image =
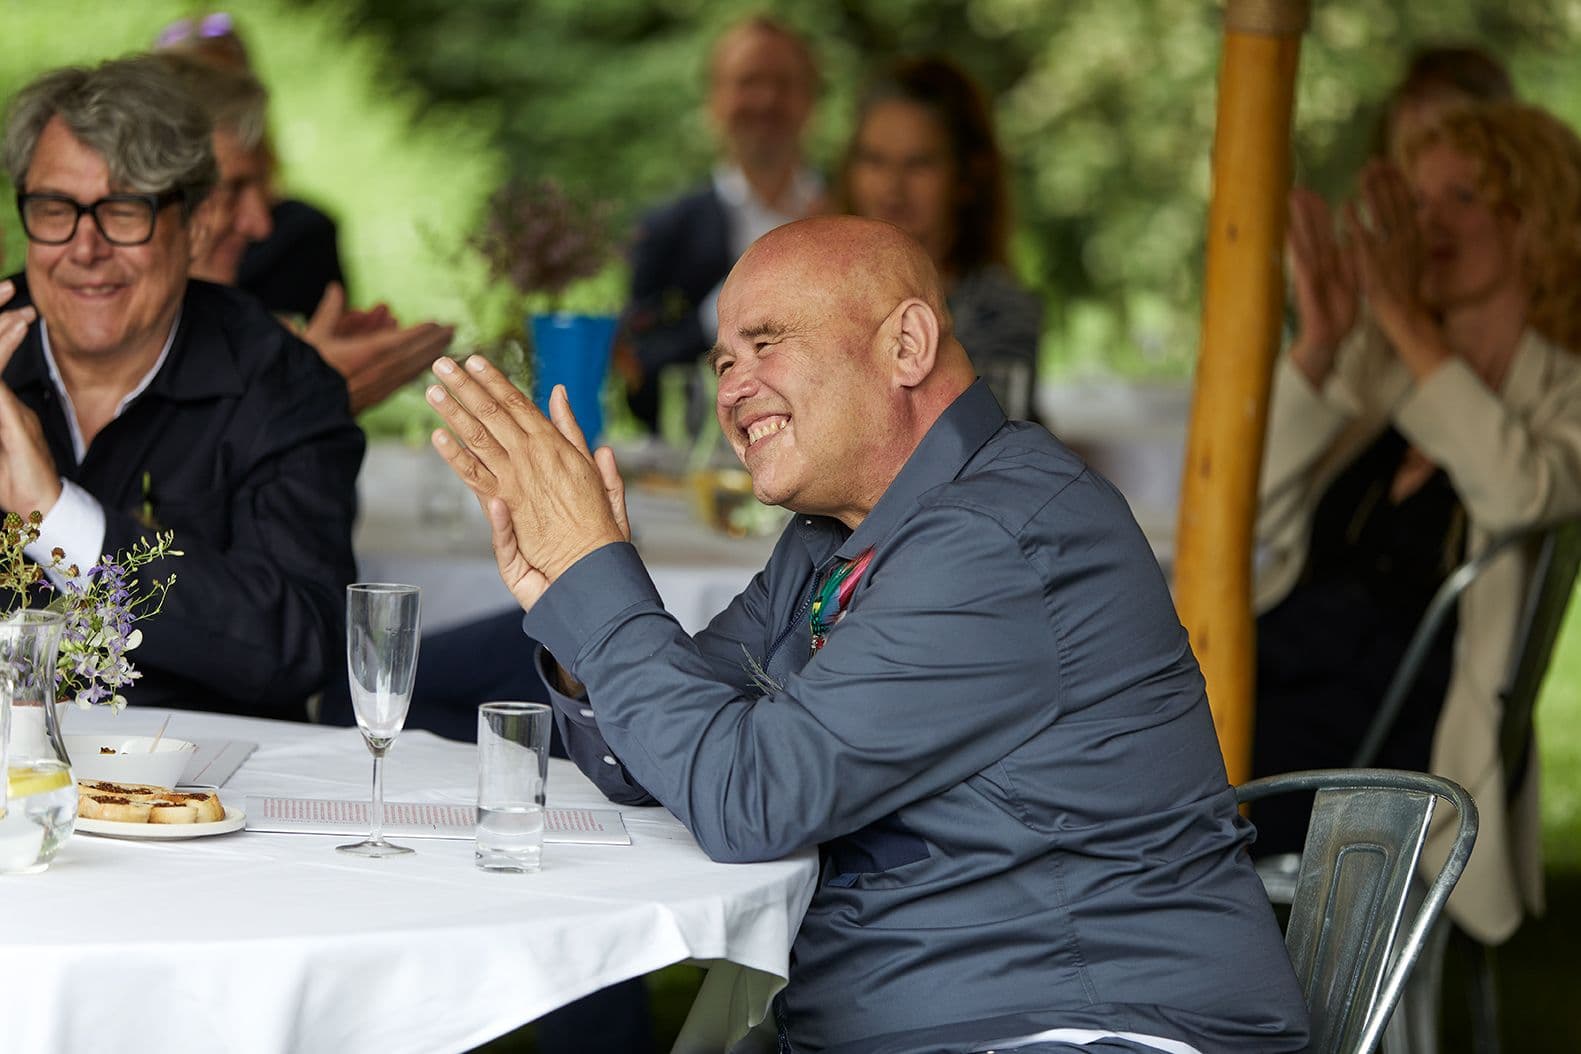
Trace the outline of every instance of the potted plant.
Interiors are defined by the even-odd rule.
[[[519,296],[532,351],[531,374],[534,399],[545,411],[554,385],[565,384],[574,414],[591,444],[603,431],[602,395],[617,325],[616,311],[624,286],[616,262],[617,250],[612,209],[606,204],[578,199],[553,179],[510,180],[490,198],[481,228],[471,243],[483,255],[495,280],[507,283]]]

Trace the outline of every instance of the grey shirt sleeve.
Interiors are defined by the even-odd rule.
[[[945,506],[922,510],[906,522],[870,566],[847,614],[817,656],[773,693],[757,697],[720,678],[713,660],[665,614],[633,548],[609,545],[585,558],[557,581],[528,616],[526,628],[588,685],[603,736],[637,780],[682,820],[712,858],[727,861],[769,860],[860,828],[905,804],[949,788],[989,766],[1059,716],[1060,689],[1024,660],[1030,651],[1055,647],[1040,582],[1015,541],[995,520],[973,509]]]

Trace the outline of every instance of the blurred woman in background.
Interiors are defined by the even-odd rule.
[[[1294,190],[1289,241],[1301,325],[1276,371],[1259,521],[1258,699],[1253,774],[1348,764],[1423,612],[1451,569],[1503,532],[1581,515],[1581,309],[1581,142],[1561,121],[1535,107],[1505,101],[1451,110],[1401,144],[1401,166],[1374,160],[1363,174],[1361,202],[1346,208],[1341,242],[1327,204],[1310,190]],[[1508,821],[1497,737],[1500,685],[1531,554],[1511,551],[1461,596],[1456,629],[1440,638],[1376,763],[1439,772],[1471,789],[1484,820],[1478,845],[1449,909],[1458,923],[1486,944],[1504,940],[1518,926],[1524,901],[1540,907],[1534,773],[1525,773],[1530,805]],[[1306,818],[1300,809],[1260,804],[1254,814],[1261,852],[1299,851]]]
[[[1040,300],[1018,282],[1008,267],[1010,208],[1003,161],[984,96],[972,80],[953,63],[936,57],[900,61],[868,88],[859,104],[856,128],[839,172],[837,191],[841,210],[895,224],[922,244],[942,274],[955,334],[1012,418],[1032,417],[1042,313]]]

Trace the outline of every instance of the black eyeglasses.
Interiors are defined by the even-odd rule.
[[[172,190],[157,194],[112,194],[88,204],[83,204],[66,195],[51,193],[19,193],[17,203],[25,234],[31,241],[48,245],[66,244],[74,239],[82,214],[91,214],[100,233],[110,245],[135,246],[148,242],[153,236],[157,214],[164,208],[182,199],[183,191]]]

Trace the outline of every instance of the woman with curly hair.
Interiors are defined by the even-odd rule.
[[[1404,146],[1448,111],[1471,104],[1512,101],[1518,98],[1512,79],[1501,61],[1483,48],[1471,44],[1442,43],[1419,48],[1410,55],[1397,85],[1384,101],[1373,136],[1372,154],[1397,160]]]
[[[977,85],[956,64],[942,58],[920,58],[898,61],[870,85],[859,102],[856,127],[839,172],[836,189],[840,210],[893,223],[921,243],[943,276],[955,334],[1012,418],[1031,417],[1043,305],[1009,271],[1007,250],[1011,213],[1004,166],[987,103]]]
[[[1502,532],[1581,515],[1581,311],[1581,142],[1563,123],[1534,106],[1504,101],[1451,110],[1403,144],[1401,168],[1376,160],[1363,172],[1361,201],[1346,207],[1341,241],[1326,203],[1310,191],[1294,190],[1289,240],[1300,320],[1296,339],[1277,368],[1259,522],[1258,707],[1253,769],[1257,774],[1348,764],[1427,604],[1450,570]],[[1524,901],[1539,907],[1533,772],[1525,774],[1524,809],[1507,809],[1497,739],[1500,684],[1531,554],[1511,551],[1477,580],[1460,601],[1455,631],[1442,635],[1377,762],[1385,766],[1436,771],[1465,784],[1476,796],[1484,822],[1477,848],[1449,910],[1459,924],[1485,943],[1501,942],[1518,926]],[[1259,805],[1260,851],[1299,850],[1304,816]]]

